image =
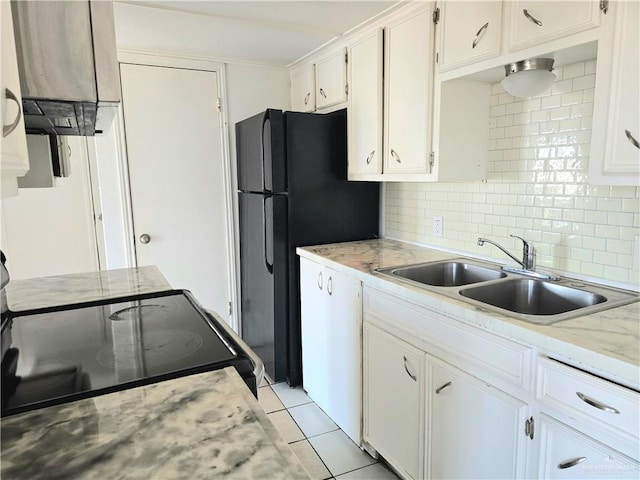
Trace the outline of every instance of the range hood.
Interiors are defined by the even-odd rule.
[[[109,128],[121,99],[116,51],[113,6],[111,0],[81,1],[36,1],[12,0],[11,4],[21,85],[25,126],[27,133],[91,136],[101,133]]]

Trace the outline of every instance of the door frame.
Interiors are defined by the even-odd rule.
[[[224,180],[225,212],[227,232],[228,258],[228,278],[230,298],[230,312],[217,312],[224,317],[228,313],[230,325],[234,331],[240,332],[238,281],[237,268],[237,230],[234,209],[235,205],[229,141],[228,116],[226,101],[226,69],[224,63],[203,57],[173,54],[148,50],[118,49],[117,55],[119,64],[128,64],[197,70],[217,73],[217,79],[218,89],[217,96],[220,100],[219,117],[220,115],[221,155],[223,164]],[[128,175],[129,167],[126,145],[126,140],[123,134],[124,122],[122,121],[123,109],[119,108],[120,119],[119,130],[116,140],[119,145],[118,166],[121,172],[127,172],[121,177],[120,192],[123,209],[126,241],[127,245],[133,245],[134,236],[130,184]],[[133,267],[138,266],[134,248],[129,257]]]

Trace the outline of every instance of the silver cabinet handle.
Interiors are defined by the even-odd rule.
[[[327,291],[330,296],[332,295],[332,277],[330,276],[327,283]]]
[[[452,385],[452,383],[453,382],[449,381],[435,390],[435,393],[438,394],[443,390],[448,387]]]
[[[368,156],[366,159],[366,163],[368,166],[371,162],[375,153],[375,150],[372,150],[372,151]]]
[[[145,233],[146,234],[142,234],[139,238],[140,243],[144,244],[148,244],[149,243],[151,239],[150,235]]]
[[[625,130],[625,133],[627,138],[636,148],[640,149],[640,144],[633,136],[629,130]]]
[[[306,106],[308,103],[310,96],[310,92],[309,92],[305,95],[304,100],[304,105]]]
[[[523,9],[523,13],[525,16],[527,18],[534,23],[539,26],[542,26],[542,22],[538,20],[530,14],[529,13],[527,9]]]
[[[586,403],[598,409],[608,412],[616,414],[620,414],[620,411],[615,408],[602,403],[580,392],[576,392],[577,396]]]
[[[404,366],[405,370],[410,377],[415,381],[417,381],[417,377],[410,372],[407,365],[408,361],[406,357],[407,356],[403,356],[404,362]]]
[[[480,28],[476,34],[472,43],[472,49],[475,49],[479,42],[480,37],[483,32],[488,28],[489,24],[487,21],[481,28]]]
[[[579,464],[585,461],[586,461],[586,457],[578,457],[558,464],[557,468],[560,469],[565,469],[570,468]]]
[[[390,151],[391,156],[394,158],[397,163],[401,163],[401,160],[399,156],[395,151],[396,150],[392,149]]]
[[[7,125],[3,125],[3,137],[6,137],[13,132],[18,125],[22,116],[22,112],[20,102],[13,92],[9,89],[5,87],[5,96],[7,100],[11,100],[15,102],[18,108],[18,111],[16,116],[12,123]]]
[[[317,282],[318,287],[321,291],[323,288],[323,279],[322,272],[319,272]]]
[[[327,98],[326,94],[322,88],[320,88],[319,91],[322,96],[326,99]]]

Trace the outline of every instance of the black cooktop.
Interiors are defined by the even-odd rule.
[[[188,291],[174,290],[165,292],[23,312],[11,315],[2,326],[3,357],[2,362],[2,416],[155,382],[233,365],[243,377],[253,370],[253,365],[245,354],[206,313],[190,295]]]

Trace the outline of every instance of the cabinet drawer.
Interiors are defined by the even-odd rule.
[[[485,378],[490,374],[527,389],[531,388],[531,373],[533,366],[533,350],[528,347],[468,325],[384,293],[370,288],[365,288],[363,302],[364,315],[378,318],[392,328],[398,328],[408,333],[408,340],[418,334],[420,339],[455,357],[455,359],[441,353],[442,358],[479,378]],[[430,347],[420,346],[430,351]]]
[[[640,435],[640,393],[594,376],[582,371],[547,358],[538,358],[538,379],[537,396],[544,403],[562,410],[573,417],[579,417],[590,423],[596,423],[629,434],[637,441]]]
[[[538,478],[553,479],[589,479],[593,478],[606,479],[637,479],[640,472],[638,463],[611,449],[592,438],[585,435],[542,414],[541,419],[541,451]]]

